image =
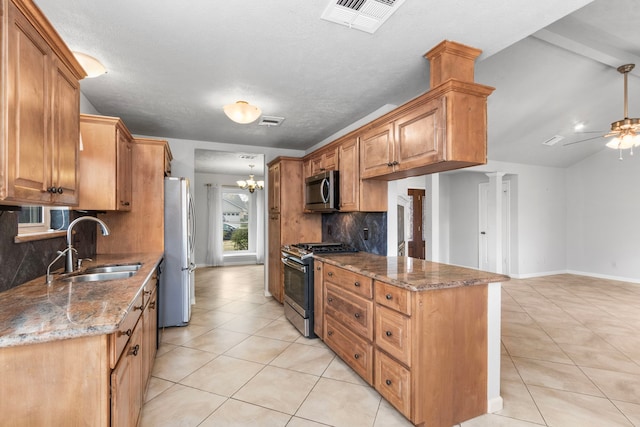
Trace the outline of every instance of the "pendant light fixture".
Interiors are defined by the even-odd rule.
[[[264,181],[255,181],[253,174],[250,174],[248,180],[241,180],[237,181],[237,185],[242,189],[247,190],[252,193],[257,189],[262,190],[264,187]],[[252,172],[254,165],[249,165]]]
[[[224,106],[224,111],[228,118],[235,122],[242,124],[248,124],[254,122],[261,114],[261,110],[259,107],[252,105],[245,101],[238,101],[233,104],[229,104]]]
[[[634,68],[635,64],[626,64],[617,68],[617,71],[624,75],[624,119],[611,123],[611,131],[604,137],[615,137],[605,145],[613,149],[618,149],[620,153],[620,160],[622,160],[622,150],[630,149],[630,155],[633,155],[633,148],[640,145],[640,118],[628,118],[628,78],[627,74]]]
[[[106,73],[106,68],[99,60],[94,57],[84,53],[75,51],[73,53],[75,57],[87,74],[86,78],[92,78],[100,76]]]

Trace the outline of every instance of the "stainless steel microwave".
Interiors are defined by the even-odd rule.
[[[305,209],[316,212],[326,212],[337,211],[339,208],[339,171],[326,171],[310,177],[305,178]]]

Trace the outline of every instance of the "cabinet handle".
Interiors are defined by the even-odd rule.
[[[358,319],[358,317],[359,319],[361,315],[360,314],[360,313],[356,312],[354,315],[354,317]]]
[[[333,302],[333,298],[332,297],[328,297],[328,301],[329,303]]]
[[[58,194],[63,194],[63,189],[62,187],[58,187],[56,191],[57,191]]]
[[[392,300],[392,298],[393,298],[391,294],[386,294],[385,297],[387,300]]]
[[[393,161],[393,163],[392,163],[394,166],[399,164],[399,162],[397,161]]]
[[[387,337],[391,337],[392,336],[392,332],[390,331],[386,331],[385,333]]]
[[[120,336],[125,335],[129,336],[129,338],[132,334],[132,329],[128,329],[127,331],[123,332],[124,331],[119,331],[118,333]]]
[[[145,290],[144,293],[145,295],[149,295],[152,294],[152,291],[148,290]]]
[[[329,275],[327,276],[331,276],[329,277],[333,276],[333,271],[332,273],[331,271],[327,273]]]
[[[55,187],[47,187],[46,191],[50,193],[55,193],[56,191]]]
[[[144,306],[142,305],[140,306],[134,306],[134,310],[138,310],[142,311],[144,308]]]
[[[388,162],[387,165],[389,167],[393,166],[393,163],[392,162]]]
[[[154,301],[150,303],[149,306],[150,309],[155,309],[156,303],[155,301]]]
[[[385,382],[387,386],[390,386],[392,383],[392,381],[388,379],[385,381]]]
[[[327,331],[327,335],[330,336],[334,335],[333,334],[333,331]]]
[[[121,205],[125,206],[129,206],[130,204],[130,202],[121,201]]]
[[[137,356],[139,352],[140,348],[140,346],[141,345],[137,344],[131,349],[130,354],[134,355],[132,356]]]
[[[357,280],[354,284],[355,287],[360,287],[360,282],[358,281]]]
[[[318,265],[317,270],[320,271],[321,269],[320,265],[319,267]]]
[[[354,353],[354,357],[356,360],[360,358],[360,356],[357,352],[355,355]]]

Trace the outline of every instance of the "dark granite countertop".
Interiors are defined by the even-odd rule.
[[[509,281],[509,277],[505,275],[478,270],[422,260],[408,257],[392,256],[384,256],[363,252],[325,255],[313,255],[316,259],[399,287],[413,291],[424,291],[447,288],[482,284],[487,283]]]
[[[138,262],[143,264],[136,274],[129,278],[117,280],[88,282],[70,282],[56,279],[48,286],[43,276],[6,291],[0,293],[0,347],[6,347],[93,335],[109,334],[115,332],[131,308],[132,303],[143,289],[143,285],[149,280],[162,258],[163,253],[139,253],[141,254],[97,255],[93,261],[84,263],[83,268],[99,265]]]

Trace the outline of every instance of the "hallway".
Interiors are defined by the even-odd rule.
[[[164,330],[140,424],[145,427],[172,426],[339,426],[398,427],[411,425],[320,341],[304,339],[283,317],[281,305],[263,296],[263,265],[196,269],[196,302],[190,326]],[[640,285],[571,275],[559,275],[544,278],[513,280],[504,284],[502,295],[502,334],[503,350],[501,383],[504,409],[496,414],[490,414],[462,423],[462,427],[603,426],[640,426]]]

